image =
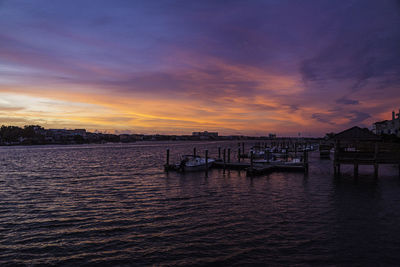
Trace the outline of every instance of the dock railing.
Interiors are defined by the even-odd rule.
[[[400,144],[396,143],[372,142],[342,142],[338,141],[335,143],[334,166],[334,171],[335,175],[340,175],[340,165],[349,164],[354,165],[354,176],[358,176],[358,165],[373,165],[374,167],[375,176],[378,176],[378,172],[379,164],[399,164],[399,176],[400,174]]]

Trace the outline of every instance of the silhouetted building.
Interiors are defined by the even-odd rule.
[[[379,141],[381,138],[366,128],[361,128],[357,126],[353,126],[355,127],[350,128],[339,133],[333,136],[332,140],[343,142],[348,142],[367,141]]]
[[[400,137],[400,111],[399,109],[399,113],[395,114],[395,111],[392,111],[392,120],[386,120],[378,122],[373,123],[373,130],[377,135],[388,134],[393,134],[397,136],[398,137]]]
[[[73,134],[71,135],[80,135],[84,137],[85,135],[86,137],[86,129],[73,129],[75,130],[71,130],[69,131]]]
[[[192,136],[199,137],[199,138],[204,140],[207,139],[213,139],[218,137],[218,132],[211,132],[206,131],[202,132],[194,132],[193,131]]]

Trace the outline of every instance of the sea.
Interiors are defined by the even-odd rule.
[[[309,174],[279,172],[248,178],[245,171],[213,169],[208,172],[187,173],[165,172],[163,168],[168,147],[171,152],[171,162],[177,161],[179,156],[192,153],[194,147],[201,156],[207,148],[211,157],[217,157],[218,147],[232,149],[231,161],[237,161],[237,142],[186,142],[140,142],[129,144],[60,145],[0,147],[0,266],[250,266],[292,266],[327,265],[353,266],[400,265],[400,182],[398,166],[388,165],[379,167],[379,178],[374,179],[372,166],[361,166],[358,178],[354,178],[352,166],[345,166],[341,177],[334,177],[332,160],[320,159],[317,151],[310,153]],[[246,148],[250,148],[251,142],[246,142]]]

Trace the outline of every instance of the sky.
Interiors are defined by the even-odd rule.
[[[0,125],[22,125],[38,124],[46,128],[85,128],[91,131],[122,133],[167,134],[190,134],[194,131],[217,131],[222,135],[248,135],[259,136],[274,132],[279,136],[321,136],[328,132],[338,132],[356,125],[370,128],[373,122],[391,118],[391,111],[400,109],[400,1],[388,0],[336,0],[214,1],[176,0],[122,1],[0,0]]]

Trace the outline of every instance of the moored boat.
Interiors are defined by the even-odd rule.
[[[206,163],[206,158],[205,158],[198,156],[188,155],[184,155],[179,163],[176,164],[176,169],[184,172],[199,171],[205,171],[208,167],[209,169],[215,160],[210,158],[208,158]]]

